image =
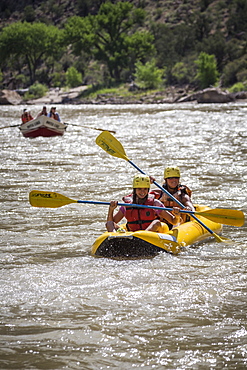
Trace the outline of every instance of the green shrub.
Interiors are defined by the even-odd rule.
[[[72,66],[73,67],[68,68],[67,72],[66,73],[66,86],[72,87],[76,87],[82,84],[82,74],[79,72],[78,72],[76,68]]]
[[[229,87],[229,92],[232,93],[243,91],[247,90],[247,81],[244,83],[240,82],[236,83],[230,88]]]
[[[28,77],[27,77],[23,74],[18,74],[15,78],[18,84],[21,85],[26,85],[28,82]]]
[[[40,83],[37,82],[30,86],[28,93],[25,94],[24,97],[25,100],[33,99],[37,99],[43,97],[46,93],[48,90],[47,86],[44,85]]]
[[[40,83],[34,83],[31,87],[30,85],[29,92],[32,94],[36,97],[39,98],[39,97],[43,97],[46,93],[48,89],[46,88],[48,87]]]
[[[139,61],[135,64],[136,71],[134,75],[136,79],[136,83],[141,87],[147,89],[154,89],[159,87],[162,83],[162,78],[164,74],[165,70],[166,69],[160,69],[155,66],[155,61],[153,60],[144,64]]]
[[[218,79],[219,74],[217,70],[217,66],[216,59],[214,55],[210,55],[204,52],[201,52],[198,58],[195,62],[198,68],[197,76],[195,77],[198,79],[201,88],[206,88],[210,86],[211,85],[215,85]]]
[[[66,85],[66,80],[65,73],[58,72],[54,72],[51,76],[52,76],[52,86],[57,87],[64,87],[62,86]]]

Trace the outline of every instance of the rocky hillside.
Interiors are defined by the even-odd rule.
[[[52,1],[48,0],[1,0],[0,5],[0,22],[1,26],[18,21],[41,21],[46,23],[58,25],[64,23],[68,17],[75,15],[82,16],[86,16],[89,14],[97,14],[101,4],[106,0],[56,0]],[[231,1],[211,0],[135,0],[131,0],[133,4],[146,10],[148,14],[147,20],[158,23],[164,23],[172,27],[182,22],[186,22],[191,19],[192,20],[194,15],[200,13],[202,17],[207,19],[212,26],[212,30],[217,27],[223,30],[229,17],[229,13],[233,11],[236,6]],[[119,0],[112,0],[111,3],[115,3]]]

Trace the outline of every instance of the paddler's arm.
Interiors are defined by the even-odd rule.
[[[106,225],[106,228],[108,232],[116,232],[116,230],[120,227],[116,224],[124,217],[124,215],[121,211],[121,210],[118,211],[115,216],[113,216],[114,210],[117,207],[118,203],[117,201],[111,201],[108,209],[108,213]]]
[[[175,225],[179,224],[181,220],[180,219],[180,215],[179,208],[177,207],[173,207],[173,211],[167,211],[163,210],[160,212],[160,216],[168,221],[170,224]]]
[[[190,195],[185,194],[182,199],[182,202],[184,206],[184,209],[187,210],[194,212],[195,212],[195,209],[189,196]]]
[[[114,209],[116,209],[118,205],[118,202],[116,201],[111,201],[109,206],[108,210],[107,223],[108,221],[112,221],[116,223],[117,223],[122,220],[122,219],[124,216],[120,209],[113,217]]]

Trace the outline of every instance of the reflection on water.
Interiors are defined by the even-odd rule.
[[[115,199],[120,201],[131,188],[132,178],[136,171],[128,162],[108,155],[94,143],[100,131],[92,128],[116,130],[116,136],[122,144],[129,158],[140,168],[161,183],[164,167],[172,163],[181,167],[183,182],[193,190],[193,201],[217,208],[240,209],[246,213],[247,147],[246,102],[223,105],[216,104],[208,105],[189,104],[177,105],[111,106],[61,106],[58,110],[63,120],[79,126],[69,126],[63,137],[28,139],[21,136],[18,128],[0,129],[2,178],[0,195],[1,209],[1,330],[0,369],[100,369],[115,368],[197,369],[201,368],[220,369],[244,369],[247,364],[247,333],[246,310],[247,256],[246,225],[240,228],[224,226],[223,235],[232,239],[232,244],[217,243],[214,238],[186,249],[178,256],[162,254],[152,259],[121,261],[90,257],[90,249],[95,239],[104,231],[107,208],[101,205],[73,204],[54,209],[30,207],[28,200],[28,193],[33,189],[55,191],[74,199],[108,201]],[[1,126],[17,124],[23,107],[0,106]],[[34,105],[30,110],[34,116],[42,108]],[[86,130],[83,125],[93,127]]]

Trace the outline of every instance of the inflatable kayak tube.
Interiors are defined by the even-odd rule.
[[[190,219],[192,220],[175,227],[167,233],[152,232],[143,230],[132,232],[105,232],[95,240],[91,251],[93,256],[111,258],[130,258],[153,257],[162,252],[167,252],[175,255],[179,253],[183,247],[194,244],[208,238],[212,235],[193,218]],[[197,217],[211,230],[216,233],[222,232],[222,225],[211,221],[201,216]],[[197,213],[211,209],[209,207],[201,205],[197,205],[195,206]]]

